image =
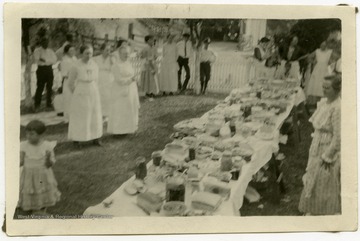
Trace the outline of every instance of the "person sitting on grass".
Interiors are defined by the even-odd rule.
[[[29,122],[25,129],[26,131],[26,141],[21,142],[20,147],[20,167],[22,168],[20,178],[20,186],[18,207],[24,211],[29,211],[33,214],[37,214],[42,215],[46,214],[46,208],[53,206],[60,200],[61,194],[57,188],[57,183],[52,168],[55,162],[54,146],[54,142],[50,142],[43,139],[46,128],[44,123],[38,120],[34,120]]]

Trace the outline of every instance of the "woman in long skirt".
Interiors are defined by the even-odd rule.
[[[114,135],[129,134],[134,133],[138,128],[138,121],[139,109],[140,105],[137,84],[135,80],[135,73],[131,63],[128,59],[129,52],[127,47],[119,47],[119,61],[112,66],[112,72],[114,76],[114,81],[112,85],[111,92],[111,101],[109,119],[108,123],[107,132]]]
[[[155,47],[154,46],[155,40],[153,36],[149,35],[145,37],[145,41],[148,45],[142,50],[141,55],[142,58],[145,59],[141,74],[141,83],[142,89],[145,93],[147,97],[154,97],[159,91],[157,80],[157,71],[156,60],[157,56]]]
[[[92,60],[93,50],[91,46],[87,45],[80,48],[80,52],[82,55],[81,59],[77,62],[76,66],[71,69],[69,76],[69,87],[73,95],[71,101],[69,127],[68,138],[78,144],[81,142],[92,141],[97,145],[101,145],[100,138],[103,133],[103,126],[102,115],[99,92],[97,83],[98,77],[98,68],[96,63]]]
[[[323,95],[322,86],[322,85],[324,81],[324,77],[328,75],[329,75],[328,66],[332,51],[333,50],[327,49],[327,46],[325,40],[322,44],[321,42],[320,48],[315,51],[312,55],[313,58],[315,62],[315,66],[312,72],[309,82],[306,86],[306,94],[308,98],[308,104],[316,104],[317,100],[318,102]]]
[[[309,158],[305,174],[303,178],[304,188],[301,195],[299,206],[299,210],[303,213],[309,215],[333,215],[341,213],[340,178],[340,173],[341,133],[341,100],[340,96],[341,88],[341,76],[335,76],[327,77],[323,84],[323,89],[325,98],[318,103],[318,108],[309,120],[315,129],[311,146],[309,152]]]
[[[111,68],[114,62],[112,57],[110,54],[111,50],[111,46],[105,43],[101,45],[100,49],[102,53],[94,58],[94,60],[97,64],[99,69],[99,77],[98,84],[100,96],[101,104],[101,106],[103,117],[108,117],[109,113],[110,99],[111,89],[113,78],[111,71]]]
[[[175,36],[173,35],[169,35],[166,43],[163,47],[163,57],[161,63],[161,68],[159,76],[159,87],[160,91],[164,93],[164,94],[169,93],[171,94],[176,92],[178,87],[178,80],[177,82],[178,75],[177,74],[178,70],[176,42],[173,42]]]

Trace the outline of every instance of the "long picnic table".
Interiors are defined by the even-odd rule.
[[[275,126],[272,140],[264,140],[254,136],[248,137],[248,144],[255,150],[250,162],[243,165],[238,180],[231,180],[228,185],[231,187],[231,192],[230,197],[222,202],[213,215],[230,216],[240,216],[240,211],[249,184],[252,179],[253,175],[257,173],[263,166],[273,159],[273,154],[279,151],[280,129],[285,120],[290,116],[303,97],[303,92],[299,92],[292,94],[288,100],[286,110],[282,113],[277,115],[274,121]],[[147,216],[149,215],[136,204],[136,196],[127,194],[125,190],[125,187],[135,180],[135,176],[133,176],[125,182],[113,193],[102,202],[94,206],[91,206],[85,210],[84,215],[109,215],[115,217]],[[189,208],[191,200],[191,194],[186,193],[185,203]],[[154,168],[151,160],[147,165],[148,169]],[[206,119],[209,112],[200,117]],[[215,162],[211,160],[207,160],[203,162]],[[163,187],[165,190],[165,185],[163,182]]]

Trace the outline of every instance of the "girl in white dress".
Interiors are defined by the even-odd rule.
[[[100,138],[103,133],[103,126],[101,106],[97,81],[98,75],[98,68],[96,63],[92,59],[93,49],[89,44],[80,48],[81,59],[77,63],[71,70],[69,76],[69,87],[73,95],[71,101],[68,138],[78,144],[78,142],[83,142],[92,140],[96,145],[101,145]]]
[[[320,100],[323,95],[322,84],[323,86],[324,78],[325,76],[329,75],[328,70],[328,66],[329,62],[332,52],[332,50],[327,48],[326,42],[325,41],[321,43],[320,48],[315,51],[311,56],[314,60],[315,64],[315,66],[311,75],[309,82],[306,86],[306,96],[307,94],[309,104],[314,104],[319,100]]]
[[[75,55],[76,52],[75,47],[69,44],[64,47],[64,55],[60,64],[62,77],[63,77],[62,91],[63,99],[63,107],[64,117],[67,122],[69,119],[69,113],[72,93],[71,92],[68,85],[68,80],[70,69],[76,64],[77,60],[76,56]]]
[[[99,69],[99,79],[98,83],[101,103],[101,105],[103,117],[108,117],[109,113],[110,99],[111,89],[113,78],[111,71],[111,68],[114,62],[113,58],[110,54],[111,50],[111,46],[108,44],[104,43],[100,48],[101,52],[103,53],[99,55],[94,58],[94,60],[97,64]]]
[[[111,101],[109,119],[107,132],[116,135],[134,133],[138,128],[138,116],[140,104],[139,100],[138,89],[135,79],[135,73],[131,63],[128,59],[129,52],[127,47],[119,47],[119,61],[112,66],[112,72],[114,76],[114,81],[112,85],[111,92]]]
[[[46,208],[55,205],[60,199],[61,194],[57,188],[57,182],[51,167],[55,164],[55,155],[53,150],[57,142],[50,142],[43,139],[43,135],[46,129],[46,128],[43,122],[36,120],[32,120],[26,127],[26,134],[27,140],[20,143],[20,165],[21,169],[20,180],[20,186],[18,207],[25,211],[30,211],[34,214],[46,214]]]

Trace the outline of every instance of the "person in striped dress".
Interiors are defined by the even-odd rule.
[[[309,153],[309,157],[305,175],[303,177],[304,187],[300,198],[299,211],[307,215],[335,215],[341,213],[340,178],[340,171],[341,121],[341,99],[340,95],[341,89],[341,76],[335,75],[326,77],[323,86],[323,90],[325,98],[318,102],[317,109],[309,120],[313,125],[314,129],[313,138]]]

